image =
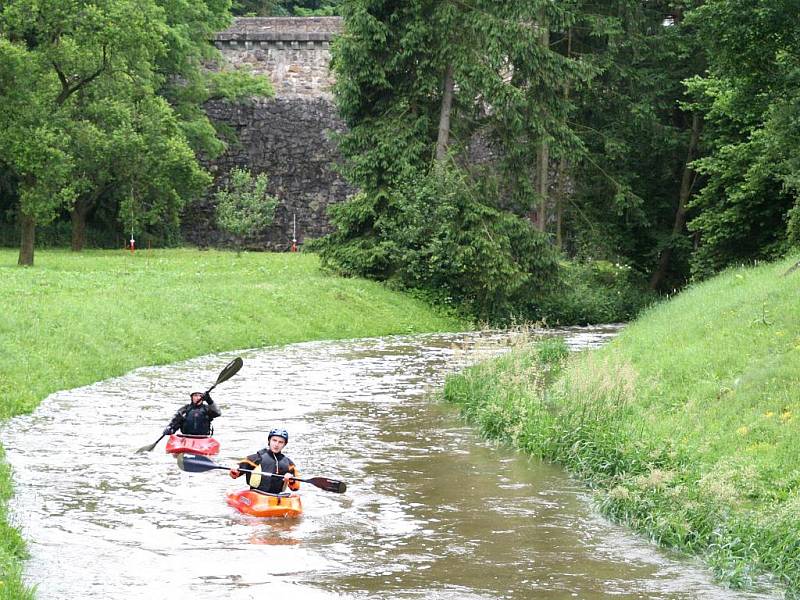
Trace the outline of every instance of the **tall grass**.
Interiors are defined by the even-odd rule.
[[[733,586],[748,586],[763,572],[778,578],[793,598],[800,592],[800,435],[800,271],[783,276],[798,257],[772,264],[733,269],[648,310],[605,348],[569,357],[558,376],[548,386],[531,386],[542,363],[534,351],[526,348],[447,381],[445,396],[461,405],[488,435],[510,440],[528,452],[563,464],[597,490],[602,511],[663,544],[702,556],[723,580]]]
[[[0,251],[0,419],[31,411],[47,394],[117,376],[139,366],[163,364],[210,353],[320,339],[336,339],[463,329],[469,325],[452,317],[436,313],[423,303],[369,281],[328,276],[320,271],[316,256],[308,254],[248,254],[180,249],[147,251],[92,251],[76,254],[65,251],[37,251],[35,268],[16,267],[17,251]],[[7,463],[0,461],[0,600],[30,597],[19,578],[25,547],[17,531],[7,524],[6,505],[12,491]]]

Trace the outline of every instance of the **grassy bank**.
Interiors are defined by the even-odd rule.
[[[444,392],[489,436],[510,441],[526,452],[561,463],[595,489],[601,509],[612,518],[650,536],[655,541],[703,557],[722,580],[733,586],[747,586],[762,573],[772,574],[785,585],[791,598],[800,592],[800,326],[800,270],[784,275],[800,256],[777,263],[729,271],[650,309],[608,346],[561,360],[551,344],[524,348],[449,379]]]
[[[0,420],[33,410],[47,394],[120,375],[140,366],[164,364],[210,353],[320,339],[336,339],[463,329],[467,324],[435,313],[422,303],[366,280],[334,278],[321,273],[314,254],[243,254],[183,249],[148,251],[92,251],[76,254],[64,251],[37,251],[35,268],[18,268],[17,251],[0,249]],[[31,593],[21,587],[19,576],[24,547],[18,533],[7,523],[6,504],[12,492],[8,467],[3,460],[0,475],[0,599],[23,598]]]

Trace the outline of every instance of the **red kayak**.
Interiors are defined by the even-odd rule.
[[[296,494],[284,495],[277,495],[261,493],[253,490],[246,490],[238,492],[229,493],[226,498],[227,504],[243,514],[260,517],[299,517],[302,513],[302,506],[300,496]]]
[[[166,452],[172,454],[188,453],[196,455],[215,455],[219,453],[220,445],[218,441],[211,437],[185,434],[171,434],[166,445]]]

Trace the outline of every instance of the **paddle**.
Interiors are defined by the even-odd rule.
[[[196,455],[179,454],[177,458],[178,467],[182,470],[189,472],[204,472],[212,470],[223,470],[230,471],[229,467],[219,465],[204,456]],[[345,482],[322,477],[314,477],[308,479],[296,478],[292,478],[298,481],[309,483],[323,490],[336,493],[345,493],[347,486]],[[275,477],[283,478],[285,476],[272,473],[268,473],[260,472],[261,475],[268,475]],[[241,472],[250,473],[256,472],[248,469],[237,469]]]
[[[241,369],[243,362],[240,357],[236,357],[222,369],[214,385],[209,388],[206,393],[210,393],[216,386],[232,377]],[[140,448],[135,452],[139,453],[152,451],[156,446],[167,434],[162,433],[161,437],[153,443]]]

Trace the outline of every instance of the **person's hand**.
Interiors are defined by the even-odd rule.
[[[235,479],[239,477],[241,474],[239,470],[235,468],[231,468],[229,472],[230,477]]]
[[[172,428],[169,426],[168,426],[163,430],[163,434],[164,436],[173,434],[172,433]]]
[[[285,482],[288,482],[294,479],[294,476],[290,473],[288,472],[284,474],[284,478]]]
[[[203,395],[203,400],[209,404],[213,403],[213,400],[208,392],[205,392]]]

